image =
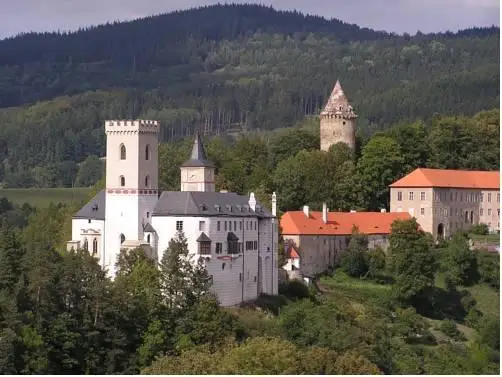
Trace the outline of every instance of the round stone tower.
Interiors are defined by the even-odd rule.
[[[323,111],[320,113],[320,144],[321,150],[327,151],[331,145],[341,142],[346,143],[354,152],[355,148],[355,140],[356,122],[357,116],[348,101],[338,80],[337,81],[334,88]]]

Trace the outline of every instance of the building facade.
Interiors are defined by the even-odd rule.
[[[353,227],[357,227],[360,233],[365,234],[368,238],[368,248],[373,249],[380,246],[385,251],[388,247],[388,238],[391,232],[391,224],[396,220],[407,220],[412,218],[406,213],[368,212],[330,212],[324,204],[323,211],[310,211],[309,206],[304,206],[303,211],[288,211],[281,218],[280,222],[287,255],[291,257],[283,268],[296,270],[305,277],[311,277],[324,272],[338,264],[347,248],[351,238]]]
[[[395,212],[406,212],[415,217],[424,231],[429,232],[435,237],[449,237],[457,231],[466,230],[476,224],[487,224],[491,232],[500,232],[500,175],[498,171],[468,171],[419,168],[390,185],[390,211]]]
[[[107,139],[106,178],[106,189],[101,191],[74,216],[72,222],[72,241],[68,241],[68,249],[86,248],[99,260],[100,265],[114,278],[116,272],[115,267],[119,252],[124,249],[143,248],[151,258],[160,261],[171,240],[180,231],[184,232],[192,259],[196,261],[203,257],[206,268],[212,279],[212,287],[222,306],[232,306],[258,297],[261,293],[278,294],[277,254],[278,225],[274,210],[272,214],[256,201],[253,192],[248,196],[225,192],[215,192],[215,167],[207,158],[201,139],[196,135],[190,159],[180,167],[181,191],[167,191],[160,193],[158,189],[158,145],[159,123],[152,121],[133,121],[109,121],[105,123]]]
[[[338,80],[337,81],[324,109],[320,114],[320,144],[321,150],[325,151],[329,150],[330,146],[341,142],[347,144],[354,152],[356,141],[355,137],[356,129],[356,122],[357,116],[348,101]]]

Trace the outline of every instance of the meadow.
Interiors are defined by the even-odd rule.
[[[76,203],[85,200],[91,189],[86,187],[85,188],[79,187],[77,188],[46,188],[0,189],[0,197],[4,197],[15,204],[20,205],[27,203],[34,207],[43,208],[48,207],[50,203],[65,203],[63,204]]]

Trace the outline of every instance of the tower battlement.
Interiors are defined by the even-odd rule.
[[[153,120],[145,120],[139,119],[137,120],[109,120],[105,121],[105,133],[116,132],[138,132],[145,133],[143,132],[152,133],[160,133],[160,122]]]
[[[359,116],[352,110],[354,109],[350,108],[349,109],[345,109],[339,110],[333,113],[334,112],[324,112],[324,111],[320,113],[320,118],[325,119],[343,119],[350,120],[355,119]]]

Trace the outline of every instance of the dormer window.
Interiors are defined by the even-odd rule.
[[[226,205],[227,210],[230,212],[232,212],[232,206],[230,205]]]
[[[218,212],[220,212],[220,205],[216,205],[218,204],[214,205],[215,210]]]

